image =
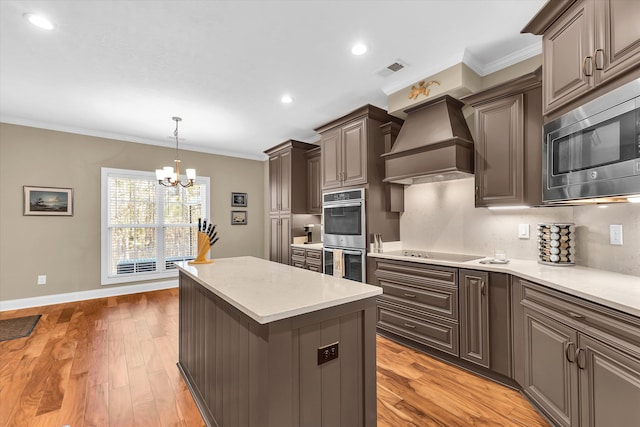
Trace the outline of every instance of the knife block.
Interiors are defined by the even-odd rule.
[[[206,264],[213,263],[213,259],[206,259],[207,254],[210,250],[211,246],[209,243],[209,237],[204,232],[198,232],[198,254],[195,260],[188,262],[188,264]]]

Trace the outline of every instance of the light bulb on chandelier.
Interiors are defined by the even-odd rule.
[[[179,185],[185,188],[193,186],[196,178],[196,170],[192,168],[189,168],[185,170],[188,182],[184,185],[180,179],[180,164],[178,142],[178,124],[182,119],[179,117],[171,117],[177,123],[174,131],[174,135],[176,143],[175,167],[167,166],[161,169],[156,169],[156,177],[160,185],[171,187],[175,187]]]

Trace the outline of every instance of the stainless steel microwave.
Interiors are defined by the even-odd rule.
[[[544,126],[543,154],[543,203],[578,203],[600,198],[615,198],[640,194],[640,78],[598,98],[560,117]]]

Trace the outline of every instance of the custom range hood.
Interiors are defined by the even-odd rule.
[[[381,156],[385,162],[385,182],[409,184],[458,179],[472,176],[474,152],[472,137],[462,112],[463,103],[448,95],[444,95],[415,107],[405,110],[408,115],[391,150]]]

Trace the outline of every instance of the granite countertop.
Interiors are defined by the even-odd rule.
[[[290,245],[293,247],[307,249],[322,250],[323,248],[323,243],[313,243],[297,244],[295,243]]]
[[[340,278],[253,257],[240,257],[216,259],[212,264],[189,265],[186,261],[175,263],[181,271],[260,324],[264,324],[323,309],[376,296],[383,292],[379,287]]]
[[[399,251],[388,251],[392,253],[368,253],[369,257],[401,260],[433,265],[507,273],[548,287],[572,295],[618,310],[625,313],[640,317],[640,277],[605,271],[579,266],[550,266],[541,264],[533,260],[525,260],[511,259],[508,264],[481,264],[479,259],[463,262],[446,261],[431,259],[417,258],[401,255]]]

